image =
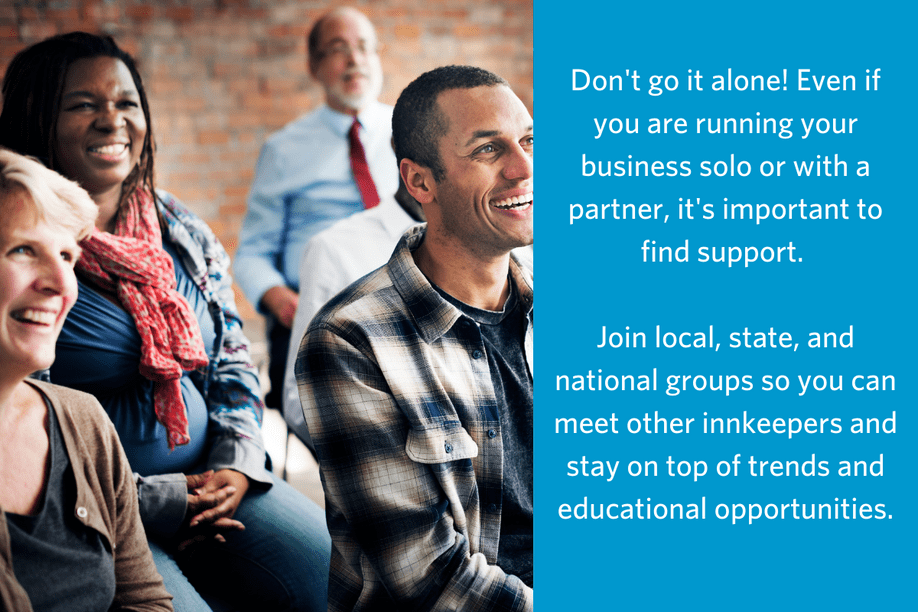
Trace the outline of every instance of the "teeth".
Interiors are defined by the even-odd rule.
[[[525,210],[533,202],[533,193],[531,192],[521,196],[514,196],[500,201],[494,202],[490,205],[500,209],[518,209]]]
[[[127,149],[128,144],[114,144],[112,145],[108,145],[97,147],[90,147],[89,151],[96,153],[104,155],[116,155],[123,152]]]
[[[14,313],[13,316],[16,320],[44,325],[53,325],[57,317],[56,313],[50,311],[33,309],[30,308]]]

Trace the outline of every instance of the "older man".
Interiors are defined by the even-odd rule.
[[[413,197],[422,204],[428,223],[406,232],[388,264],[346,289],[316,314],[301,345],[296,371],[305,415],[323,471],[328,522],[333,541],[329,610],[529,610],[532,605],[532,284],[530,272],[510,251],[532,243],[533,126],[529,112],[500,77],[474,67],[450,66],[423,74],[401,94],[393,116],[394,141],[402,180]]]
[[[309,71],[325,90],[326,104],[286,126],[268,139],[260,155],[235,258],[234,268],[236,279],[248,299],[268,316],[272,392],[265,402],[270,406],[279,406],[290,330],[298,302],[298,264],[309,238],[337,220],[375,205],[396,192],[398,181],[395,158],[390,146],[392,108],[377,101],[383,81],[376,34],[370,20],[353,8],[339,8],[324,15],[313,26],[308,36]]]

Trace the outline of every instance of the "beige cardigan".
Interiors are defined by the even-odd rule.
[[[48,397],[58,419],[77,485],[76,517],[83,524],[99,532],[109,543],[114,559],[116,590],[112,610],[149,611],[172,611],[171,600],[156,569],[139,517],[136,487],[128,462],[113,426],[95,398],[87,394],[42,382],[28,380]],[[18,583],[13,572],[9,536],[5,515],[0,511],[0,609],[11,612],[32,612],[32,607],[25,592]]]

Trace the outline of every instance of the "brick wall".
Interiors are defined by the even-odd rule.
[[[305,0],[201,0],[138,2],[119,0],[0,0],[0,69],[4,70],[16,51],[45,37],[78,29],[109,34],[136,58],[150,99],[157,149],[157,185],[173,192],[208,222],[232,256],[235,251],[239,227],[245,212],[245,201],[259,149],[269,134],[323,101],[322,89],[307,75],[305,56],[305,33],[313,21],[336,3]],[[386,78],[381,100],[393,104],[402,88],[421,72],[440,65],[456,63],[484,66],[507,79],[526,105],[532,110],[532,5],[530,0],[386,0],[352,3],[372,20],[383,44],[382,63]],[[237,298],[250,338],[260,340],[262,320],[237,290]]]

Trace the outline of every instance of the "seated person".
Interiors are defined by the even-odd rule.
[[[84,190],[39,163],[0,148],[0,308],[0,480],[0,608],[6,612],[96,610],[168,611],[173,609],[146,542],[138,511],[137,491],[128,462],[112,424],[93,396],[26,378],[32,373],[49,367],[54,360],[56,339],[78,293],[74,265],[81,252],[77,242],[89,234],[99,210]]]
[[[16,54],[5,75],[0,121],[0,144],[43,160],[85,188],[100,210],[94,231],[81,244],[83,255],[76,267],[80,294],[59,337],[51,381],[94,394],[115,425],[133,470],[143,477],[139,492],[142,517],[157,566],[180,611],[211,610],[200,595],[250,610],[325,610],[330,542],[319,507],[268,471],[261,429],[263,402],[232,292],[228,256],[207,225],[169,194],[154,190],[152,123],[143,84],[132,58],[110,38],[76,32],[44,40]]]
[[[387,264],[336,295],[313,319],[301,345],[296,370],[305,417],[321,466],[326,498],[326,516],[333,542],[328,610],[531,610],[533,597],[532,546],[532,276],[511,251],[532,243],[533,127],[529,112],[501,77],[475,67],[451,66],[424,73],[401,93],[393,114],[393,136],[402,179],[411,195],[422,205],[428,224],[408,229]]]
[[[299,345],[309,323],[318,310],[337,293],[364,275],[385,264],[402,235],[408,227],[424,220],[421,207],[401,184],[393,198],[384,198],[378,206],[342,219],[310,240],[300,264],[300,296],[294,319],[284,381],[283,412],[288,427],[314,452],[304,420],[295,375],[295,363]]]

